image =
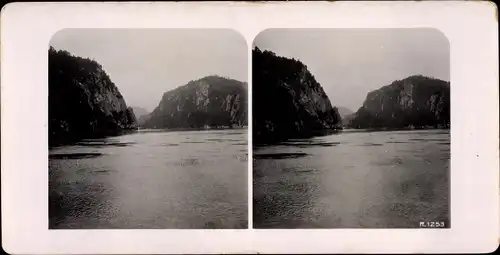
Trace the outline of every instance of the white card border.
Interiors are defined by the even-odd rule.
[[[490,252],[498,248],[499,212],[499,183],[498,38],[497,7],[491,2],[426,2],[372,2],[258,3],[12,3],[3,7],[1,14],[2,190],[2,247],[9,253],[53,254],[130,253],[327,253],[375,252],[379,253],[448,252]],[[58,30],[77,27],[86,28],[106,27],[111,28],[232,28],[246,37],[249,46],[258,33],[267,28],[350,28],[431,27],[441,30],[450,41],[451,75],[451,229],[441,230],[428,229],[414,230],[377,229],[279,230],[48,230],[47,179],[47,49],[50,38]],[[249,151],[249,197],[251,201],[251,151]],[[249,117],[251,113],[252,96],[250,91]],[[249,135],[253,129],[249,121]],[[251,74],[248,79],[251,92]]]

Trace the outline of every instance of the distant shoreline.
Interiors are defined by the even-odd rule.
[[[167,132],[174,131],[201,131],[220,130],[226,130],[243,129],[247,129],[247,126],[239,126],[237,127],[230,127],[210,128],[140,128],[136,131],[139,132],[148,130],[155,131],[163,131]]]
[[[284,139],[275,140],[271,140],[264,142],[254,142],[252,146],[257,147],[270,146],[275,145],[295,139],[309,139],[317,137],[321,137],[330,135],[335,134],[340,134],[346,132],[346,133],[351,132],[373,132],[396,131],[407,131],[430,130],[450,130],[450,127],[423,127],[415,128],[417,127],[410,128],[412,127],[400,128],[344,128],[343,129],[325,130],[311,132],[307,135],[297,136],[291,137]]]
[[[255,139],[255,135],[253,135],[253,146],[262,146],[278,144],[287,141],[291,139],[309,139],[315,137],[325,136],[333,134],[342,132],[342,129],[338,128],[340,129],[329,129],[313,130],[309,130],[305,132],[298,134],[294,134],[289,137],[282,136],[280,137],[269,135],[265,137],[261,137],[260,139]],[[254,134],[255,134],[256,130],[253,130]]]
[[[402,131],[421,130],[448,130],[451,128],[449,127],[413,127],[393,128],[358,128],[346,127],[342,130],[359,130],[375,132],[376,131]]]
[[[81,135],[77,135],[73,134],[51,140],[49,135],[48,144],[49,149],[62,146],[73,145],[84,140],[93,139],[103,139],[109,137],[114,137],[128,134],[137,132],[138,128],[127,128],[113,131],[103,132],[93,134]]]
[[[137,133],[158,132],[167,132],[190,131],[202,131],[225,130],[240,130],[247,129],[247,126],[239,126],[237,127],[206,128],[172,128],[168,129],[156,128],[157,129],[151,128],[140,128],[121,130],[115,133],[111,134],[103,135],[99,135],[84,137],[76,139],[67,139],[50,142],[49,140],[49,149],[63,146],[74,145],[84,140],[93,139],[103,139],[120,136],[124,135]]]

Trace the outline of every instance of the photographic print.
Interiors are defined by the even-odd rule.
[[[247,155],[247,43],[237,32],[227,29],[66,29],[54,34],[48,51],[49,77],[49,229],[143,228],[166,228],[189,229],[218,228],[247,228],[247,196],[248,170]]]
[[[397,29],[312,29],[269,29],[262,32],[255,39],[252,57],[253,69],[253,219],[255,228],[450,228],[450,69],[449,42],[439,30],[425,28]]]

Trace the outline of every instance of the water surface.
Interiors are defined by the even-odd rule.
[[[49,151],[49,228],[243,228],[247,228],[247,188],[248,184],[247,141],[247,129],[233,130],[165,132],[148,132],[148,130],[122,136],[83,141],[73,145],[54,148]]]
[[[291,140],[277,145],[254,148],[253,197],[254,227],[259,228],[414,228],[419,227],[420,222],[442,222],[449,228],[449,188],[450,135],[448,130],[385,131],[371,132],[360,130],[347,130],[342,133],[308,139]]]

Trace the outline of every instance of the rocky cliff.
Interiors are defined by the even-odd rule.
[[[160,102],[142,126],[146,128],[193,128],[197,129],[202,128],[219,128],[241,126],[247,126],[247,94],[246,83],[231,79],[220,77],[214,75],[191,81],[187,84],[165,93]]]
[[[395,81],[391,84],[369,93],[366,98],[363,105],[355,114],[350,124],[352,128],[403,128],[412,127],[416,128],[437,127],[449,128],[450,122],[450,83],[445,81],[419,75],[415,75],[404,79]]]
[[[124,131],[136,128],[135,116],[132,109],[127,107],[124,99],[113,82],[103,69],[101,65],[94,61],[89,59],[73,56],[68,51],[57,51],[51,47],[49,53],[49,145],[55,145],[73,142],[83,138],[93,138],[119,134]]]
[[[327,132],[341,128],[341,120],[337,108],[332,106],[322,87],[308,70],[306,65],[297,60],[277,56],[272,52],[254,48],[253,53],[253,139],[254,144],[279,142],[286,139],[310,136]]]

